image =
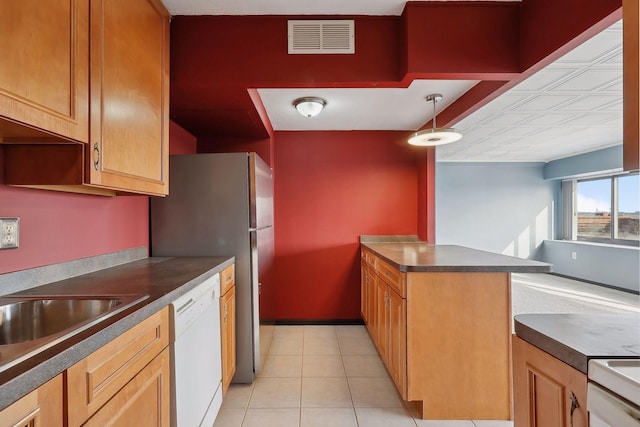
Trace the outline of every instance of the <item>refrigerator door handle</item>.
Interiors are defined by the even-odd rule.
[[[259,231],[267,229],[272,227],[272,225],[269,225],[265,226],[257,228],[249,228],[248,231],[251,232]]]

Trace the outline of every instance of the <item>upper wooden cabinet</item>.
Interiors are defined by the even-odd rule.
[[[25,104],[41,106],[43,111],[56,117],[66,117],[60,111],[63,105],[72,104],[68,109],[84,128],[84,137],[76,138],[64,129],[47,127],[47,122],[31,120],[31,115],[22,114],[22,119],[10,117],[10,104],[0,103],[0,117],[11,118],[0,121],[0,131],[5,143],[5,184],[97,194],[135,193],[155,195],[168,195],[169,14],[159,0],[90,0],[67,2],[66,12],[57,12],[63,0],[56,0],[53,8],[57,11],[39,19],[49,22],[54,17],[70,15],[65,21],[72,35],[58,38],[66,43],[66,62],[71,69],[65,79],[65,69],[55,70],[54,76],[47,76],[45,72],[35,73],[26,84],[20,81],[17,71],[8,72],[4,68],[18,68],[11,61],[22,64],[20,55],[33,55],[33,45],[49,54],[52,35],[62,31],[42,29],[34,15],[44,14],[41,3],[30,0],[19,7],[29,19],[15,24],[26,35],[20,40],[13,39],[10,60],[2,62],[12,67],[0,66],[0,86],[11,85],[17,87],[4,92],[22,91],[27,94],[21,98]],[[48,71],[51,67],[47,57],[37,56],[24,61],[31,67]],[[61,83],[50,90],[62,100],[52,95],[47,99],[47,90],[53,78],[65,80],[67,86]],[[57,137],[46,138],[38,135],[42,131],[52,132]],[[51,54],[57,58],[65,52],[65,47],[59,47],[61,53]],[[4,2],[0,24],[6,15]],[[25,97],[33,94],[37,102]],[[38,91],[30,87],[42,88],[43,95]],[[67,143],[60,143],[59,138],[65,138]],[[73,144],[77,140],[87,144]],[[77,113],[84,108],[83,116]]]
[[[97,185],[152,194],[167,194],[168,148],[169,40],[169,14],[159,0],[91,0],[90,5],[90,85],[91,91],[90,154],[87,158],[88,182]]]
[[[89,6],[86,1],[60,0],[23,0],[19,1],[3,1],[0,5],[0,49],[2,56],[0,71],[0,139],[12,140],[30,138],[58,140],[62,137],[85,143],[89,140],[88,111],[88,30]]]

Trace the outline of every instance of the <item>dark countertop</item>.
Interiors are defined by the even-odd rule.
[[[362,246],[368,248],[403,272],[508,272],[531,273],[547,273],[551,271],[551,265],[546,263],[513,257],[454,245],[436,245],[423,242],[373,243],[362,242]]]
[[[640,314],[521,314],[514,317],[516,335],[522,339],[582,372],[588,375],[588,360],[595,358],[605,358],[609,359],[626,358],[640,358]]]
[[[12,295],[87,295],[149,294],[148,298],[120,312],[5,370],[0,373],[0,410],[68,368],[108,342],[168,305],[179,296],[187,292],[236,261],[234,257],[178,257],[176,258],[148,258],[30,289]]]

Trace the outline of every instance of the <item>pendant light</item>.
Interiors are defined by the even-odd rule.
[[[324,99],[317,97],[302,97],[294,100],[293,105],[300,114],[306,117],[313,117],[319,114],[327,103]]]
[[[436,128],[436,103],[442,99],[442,94],[433,94],[426,97],[426,102],[433,102],[433,127],[430,129],[423,129],[412,134],[408,141],[409,144],[417,146],[434,146],[448,144],[459,140],[462,138],[462,134],[453,128]]]

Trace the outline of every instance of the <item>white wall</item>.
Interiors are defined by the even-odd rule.
[[[475,163],[437,162],[436,167],[436,244],[454,244],[524,258],[542,260],[541,248],[544,241],[555,237],[555,225],[559,214],[557,202],[554,198],[559,192],[560,181],[543,180],[544,163]]]
[[[559,240],[543,242],[543,261],[554,264],[553,271],[559,274],[586,280],[636,292],[640,292],[640,248],[584,242]]]

